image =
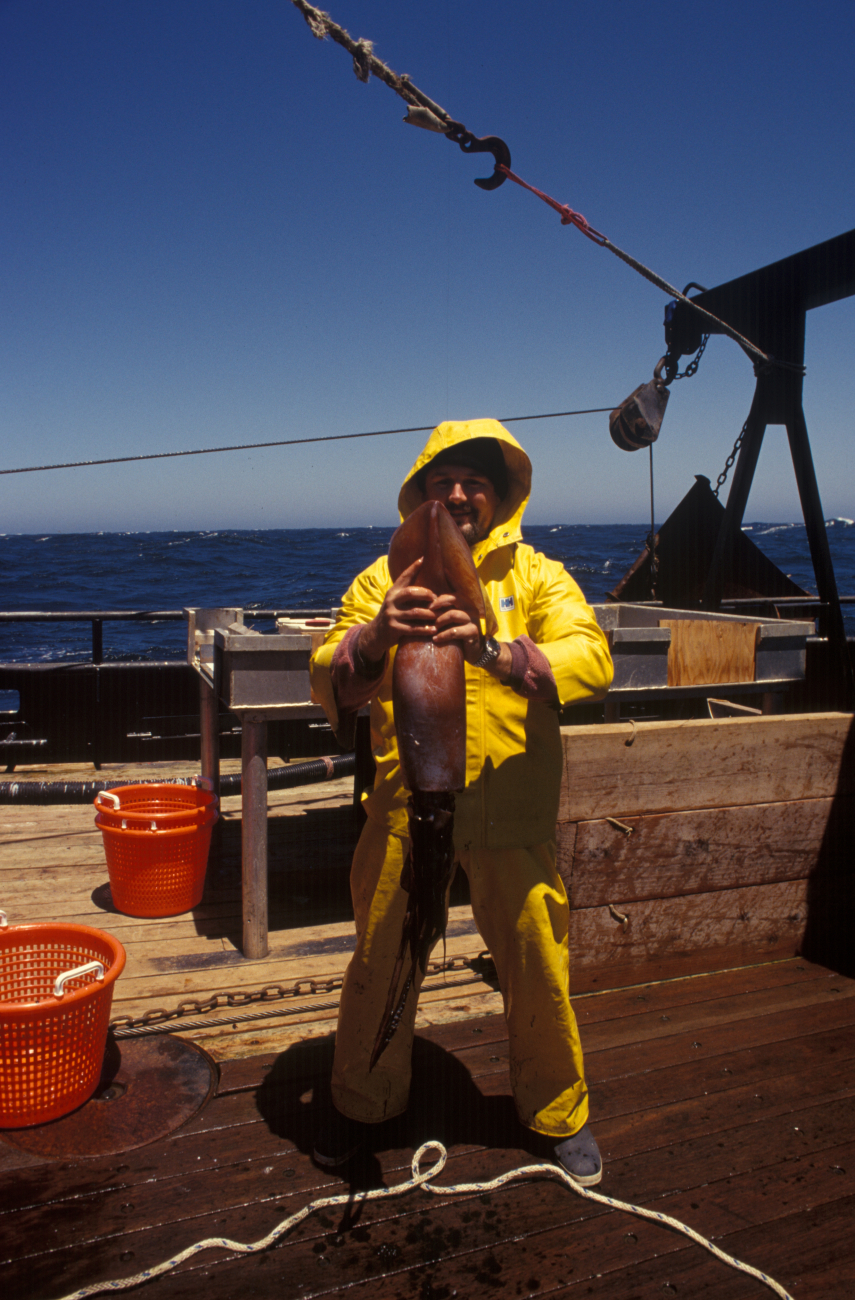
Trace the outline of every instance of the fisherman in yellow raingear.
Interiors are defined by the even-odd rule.
[[[398,641],[418,628],[438,642],[461,639],[466,663],[466,789],[455,797],[454,858],[468,876],[474,919],[496,965],[508,1023],[511,1084],[521,1123],[547,1139],[559,1163],[582,1185],[600,1182],[603,1162],[588,1124],[588,1096],[576,1020],[569,1000],[568,897],[556,867],[555,831],[562,766],[557,707],[605,695],[613,676],[608,644],[578,586],[562,566],[522,543],[521,519],[530,494],[531,463],[515,439],[494,419],[442,423],[434,432],[401,489],[398,506],[403,519],[426,500],[441,500],[463,533],[499,623],[496,638],[483,639],[477,615],[458,596],[435,596],[418,585],[418,561],[392,583],[385,555],[358,576],[345,596],[337,623],[312,659],[312,684],[335,729],[341,713],[371,703],[371,739],[377,767],[374,789],[363,798],[367,819],[355,852],[350,876],[358,942],[345,977],[337,1029],[332,1085],[333,1111],[315,1135],[314,1159],[326,1168],[342,1165],[369,1140],[371,1126],[404,1112],[408,1101],[418,981],[413,984],[399,1028],[372,1070],[369,1065],[399,946],[408,893],[399,884],[408,846],[406,795],[398,755],[392,706],[392,662]]]

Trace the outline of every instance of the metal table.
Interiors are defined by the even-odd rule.
[[[242,948],[245,958],[264,958],[268,952],[268,837],[267,832],[268,760],[267,723],[279,720],[325,719],[323,708],[312,702],[309,678],[309,659],[314,643],[324,638],[324,628],[313,631],[296,620],[294,630],[259,633],[245,626],[243,609],[226,608],[210,610],[188,609],[188,661],[200,677],[201,774],[210,777],[219,796],[219,739],[218,716],[221,705],[238,716],[241,724],[242,914]]]

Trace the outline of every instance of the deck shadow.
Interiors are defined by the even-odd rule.
[[[331,809],[304,810],[301,814],[268,818],[268,922],[270,931],[281,931],[353,921],[350,887],[350,867],[360,830],[350,806]],[[203,901],[204,906],[193,913],[197,934],[206,938],[226,938],[240,949],[242,942],[241,904],[241,819],[235,818],[219,822],[212,840]],[[451,890],[450,906],[460,906],[469,903],[468,881],[463,871],[457,871]],[[226,901],[233,905],[227,913],[211,914],[211,906]]]
[[[352,808],[308,810],[293,816],[268,817],[268,900],[269,928],[276,931],[339,923],[353,919],[349,885],[350,864],[357,837]],[[239,948],[242,942],[241,903],[241,819],[237,817],[221,820],[212,839],[202,908],[193,913],[197,934],[206,938],[226,937]],[[230,903],[229,911],[210,912],[212,905]]]
[[[413,1052],[413,1080],[407,1113],[377,1126],[370,1151],[341,1169],[354,1190],[384,1184],[378,1154],[385,1151],[414,1150],[427,1141],[438,1140],[448,1149],[458,1145],[473,1145],[499,1149],[519,1147],[525,1139],[510,1095],[485,1096],[457,1056],[417,1034]],[[329,1084],[334,1050],[333,1036],[294,1044],[278,1056],[255,1095],[258,1111],[274,1135],[291,1142],[304,1154],[311,1154],[315,1126],[328,1111],[331,1104]]]

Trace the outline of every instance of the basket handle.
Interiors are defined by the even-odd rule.
[[[63,998],[65,990],[65,985],[68,981],[85,975],[94,973],[99,981],[103,981],[105,972],[104,963],[94,960],[81,966],[59,974],[56,978],[53,993],[56,998]]]
[[[8,919],[7,914],[4,909],[0,909],[0,929],[4,929],[8,927]]]
[[[118,811],[121,806],[119,797],[110,791],[104,790],[98,793],[97,798],[111,802],[114,811]]]

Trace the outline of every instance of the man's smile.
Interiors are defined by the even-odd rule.
[[[448,462],[431,468],[426,476],[425,489],[426,499],[439,500],[443,503],[471,548],[488,535],[499,501],[498,495],[489,477],[471,467]]]

